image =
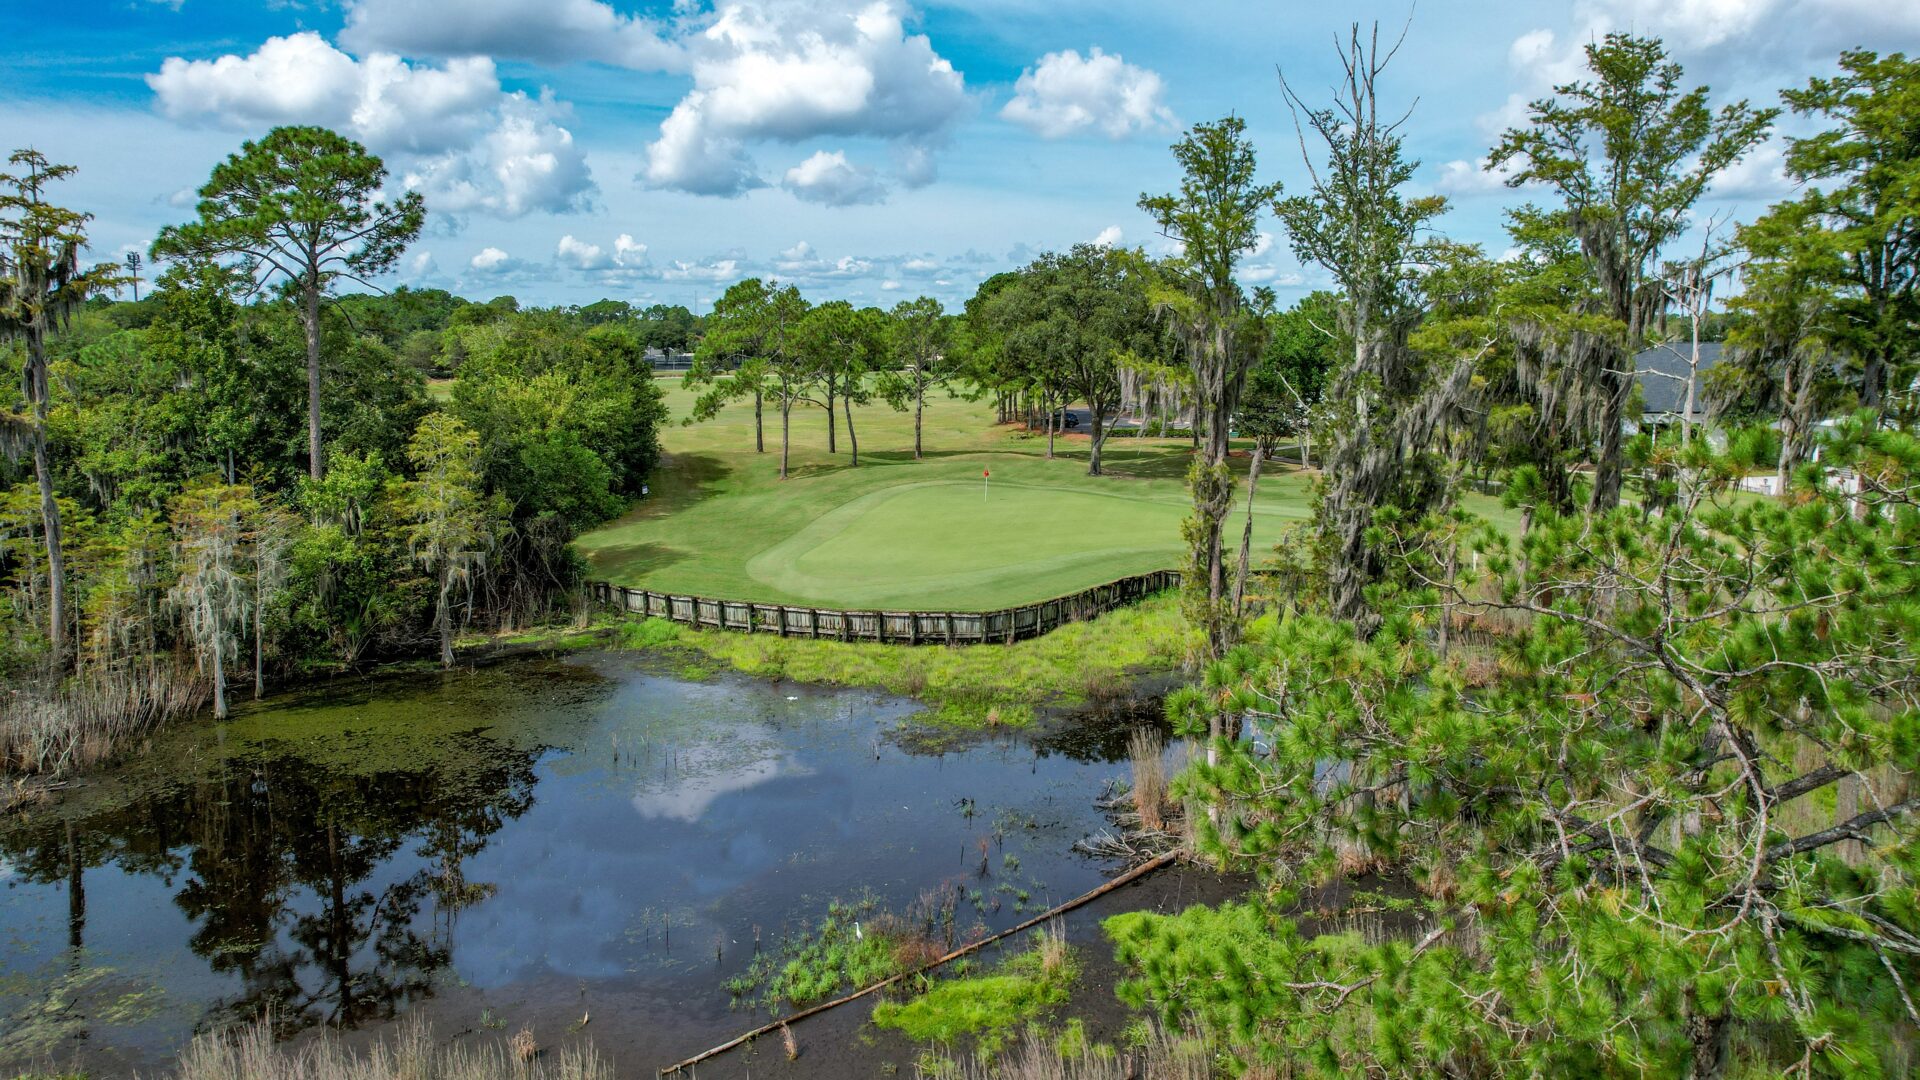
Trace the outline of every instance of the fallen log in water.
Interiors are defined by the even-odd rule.
[[[686,1059],[658,1070],[657,1077],[668,1076],[806,1018],[864,997],[902,980],[925,973],[988,945],[1036,926],[1168,865],[1178,857],[1178,851],[1169,851],[1131,869],[1088,892],[1008,929],[957,949],[911,971],[900,973],[860,990],[771,1022]]]

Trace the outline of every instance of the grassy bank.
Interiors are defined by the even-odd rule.
[[[929,705],[928,720],[965,727],[1020,726],[1030,722],[1040,707],[1091,705],[1127,692],[1125,683],[1140,676],[1176,670],[1199,643],[1182,617],[1174,594],[1164,595],[1012,645],[911,646],[789,638],[687,627],[660,619],[629,620],[618,624],[616,641],[621,648],[680,651],[688,662],[685,674],[725,668],[754,676],[809,683],[873,688],[916,698]]]

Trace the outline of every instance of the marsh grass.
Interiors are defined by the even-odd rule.
[[[326,1037],[291,1047],[276,1043],[269,1023],[264,1021],[231,1033],[200,1035],[184,1050],[174,1071],[155,1080],[434,1080],[615,1080],[614,1068],[588,1048],[570,1048],[542,1053],[524,1053],[521,1045],[439,1045],[425,1022],[409,1019],[394,1036],[357,1053]],[[526,1049],[531,1050],[532,1034],[526,1031]]]
[[[11,688],[0,696],[0,772],[47,775],[60,775],[88,768],[111,757],[164,721],[196,711],[211,693],[208,683],[188,666],[160,663],[136,668],[85,669],[56,688],[29,686]]]
[[[616,638],[621,648],[641,650],[685,649],[744,674],[804,683],[864,687],[915,698],[929,706],[922,718],[943,725],[968,728],[1021,727],[1032,723],[1038,709],[1050,706],[1081,706],[1119,694],[1126,683],[1142,675],[1176,670],[1193,657],[1199,641],[1180,614],[1177,597],[1170,593],[1012,645],[916,646],[790,638],[688,627],[655,618],[626,620]]]
[[[852,903],[832,902],[823,921],[808,933],[787,939],[776,951],[757,954],[746,971],[729,979],[725,985],[737,1004],[757,1004],[775,1012],[805,1006],[844,991],[868,986],[911,968],[942,951],[924,928],[881,911],[872,899]]]
[[[937,982],[921,996],[903,1002],[885,1001],[875,1006],[871,1019],[876,1026],[897,1030],[915,1041],[948,1045],[968,1036],[974,1040],[976,1054],[993,1054],[1019,1026],[1068,1001],[1080,967],[1057,920],[1034,934],[1032,947],[1007,959],[988,973]]]
[[[1151,728],[1138,728],[1131,734],[1128,745],[1132,779],[1132,797],[1143,828],[1154,831],[1165,831],[1165,813],[1168,785],[1164,761],[1164,743],[1159,733]]]
[[[1169,1034],[1159,1027],[1143,1027],[1141,1037],[1125,1048],[1086,1044],[1083,1033],[1078,1039],[1066,1035],[1051,1038],[1032,1026],[999,1057],[959,1061],[924,1058],[917,1074],[924,1080],[1212,1080],[1217,1074],[1214,1068],[1215,1053],[1206,1039]]]

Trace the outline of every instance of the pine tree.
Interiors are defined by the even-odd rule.
[[[153,247],[154,256],[237,264],[262,290],[278,281],[290,293],[306,335],[309,475],[317,480],[325,471],[321,425],[322,359],[322,305],[341,279],[364,283],[392,268],[425,224],[423,196],[411,191],[390,202],[378,198],[388,177],[384,163],[357,143],[322,127],[279,127],[257,142],[249,142],[215,169],[200,191],[199,220],[163,230]]]
[[[1416,558],[1410,569],[1432,582],[1365,639],[1349,625],[1310,614],[1260,622],[1206,683],[1168,701],[1177,726],[1195,732],[1223,707],[1251,718],[1273,751],[1262,756],[1246,741],[1216,740],[1217,764],[1197,764],[1176,786],[1221,808],[1219,825],[1201,823],[1202,846],[1218,858],[1264,871],[1271,901],[1184,917],[1131,916],[1112,927],[1135,976],[1125,994],[1231,1032],[1247,1056],[1330,1074],[1723,1076],[1738,1046],[1751,1056],[1794,1039],[1778,1066],[1804,1059],[1836,1075],[1878,1075],[1889,1024],[1918,1022],[1910,985],[1920,973],[1920,798],[1908,787],[1920,755],[1920,585],[1906,553],[1920,548],[1920,438],[1863,416],[1844,425],[1824,452],[1864,479],[1857,496],[1803,470],[1791,500],[1749,500],[1734,491],[1740,468],[1699,441],[1635,463],[1644,474],[1672,467],[1665,504],[1563,516],[1541,506],[1524,541],[1486,527],[1472,540],[1487,579],[1446,579],[1440,557]],[[1377,943],[1314,933],[1284,913],[1313,885],[1373,867],[1403,870],[1424,894],[1409,924]],[[1433,655],[1429,627],[1444,601],[1510,630],[1478,657]]]

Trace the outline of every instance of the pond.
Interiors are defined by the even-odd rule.
[[[196,722],[168,731],[129,764],[79,783],[58,802],[0,824],[0,1069],[55,1064],[113,1077],[163,1067],[194,1032],[272,1011],[289,1032],[337,1027],[369,1039],[410,1013],[431,1019],[442,1038],[532,1027],[544,1045],[587,1037],[626,1074],[639,1075],[761,1022],[766,1012],[734,1003],[723,984],[762,949],[817,923],[831,901],[866,898],[901,911],[930,890],[961,890],[961,929],[1007,927],[1099,883],[1109,867],[1071,852],[1072,842],[1104,825],[1092,803],[1103,781],[1124,769],[1125,726],[1091,721],[1050,737],[1009,734],[928,746],[905,721],[917,707],[904,699],[727,677],[686,680],[633,655],[588,653],[512,660],[478,670],[339,682],[249,708],[226,723]]]

